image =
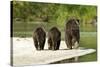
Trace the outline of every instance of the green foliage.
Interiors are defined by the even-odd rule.
[[[22,21],[34,21],[45,22],[54,23],[60,26],[63,26],[65,21],[66,20],[70,17],[74,16],[75,17],[80,19],[83,23],[83,24],[88,21],[92,19],[93,19],[94,16],[97,16],[97,7],[95,6],[91,6],[87,5],[89,6],[83,5],[75,5],[63,4],[47,3],[42,3],[32,2],[18,1],[14,1],[12,2],[13,6],[13,20],[17,20],[15,19],[18,18]]]

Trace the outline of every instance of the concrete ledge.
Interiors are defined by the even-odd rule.
[[[13,64],[14,66],[27,65],[32,65],[43,64],[47,64],[55,62],[66,59],[68,59],[81,56],[92,53],[96,51],[95,49],[85,49],[81,47],[79,49],[75,49],[69,50],[66,48],[66,45],[64,41],[61,41],[61,43],[60,50],[56,50],[56,51],[49,50],[47,49],[48,45],[47,46],[47,42],[46,40],[45,46],[45,50],[40,51],[36,51],[34,45],[32,38],[13,38]]]

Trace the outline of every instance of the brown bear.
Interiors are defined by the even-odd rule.
[[[48,49],[51,50],[59,50],[61,38],[61,33],[58,29],[57,27],[53,27],[49,30],[48,35]]]
[[[66,44],[69,49],[76,48],[80,47],[79,46],[80,35],[79,24],[79,19],[72,18],[68,20],[65,27],[65,40]]]
[[[46,37],[46,33],[42,27],[37,27],[39,28],[36,28],[33,34],[33,39],[36,50],[43,50],[44,48]]]

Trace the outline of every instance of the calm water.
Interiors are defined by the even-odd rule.
[[[31,36],[32,32],[36,27],[40,26],[44,27],[47,32],[51,27],[56,26],[57,26],[62,33],[63,35],[64,33],[64,27],[61,27],[56,25],[52,23],[47,23],[49,24],[45,23],[40,23],[42,24],[38,23],[27,23],[27,24],[24,22],[25,23],[21,22],[17,22],[13,23],[13,36],[19,36],[20,34],[20,36],[25,34],[25,36]],[[94,33],[97,32],[97,26],[95,25],[90,24],[86,24],[84,25],[80,25],[80,28],[81,34],[96,34]],[[87,32],[88,32],[89,33],[87,33]]]

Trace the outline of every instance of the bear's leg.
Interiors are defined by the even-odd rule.
[[[38,42],[35,38],[34,40],[34,44],[37,51],[38,49]]]
[[[51,38],[48,38],[48,49],[51,50],[52,48],[52,43]]]
[[[69,40],[68,41],[68,48],[71,49],[72,49],[72,43],[71,39]]]
[[[41,50],[44,50],[45,40],[46,39],[44,39],[41,45]]]
[[[57,45],[56,49],[59,50],[60,44],[61,39],[57,41]]]
[[[56,48],[57,42],[52,39],[52,50],[56,50]]]
[[[72,49],[72,41],[71,37],[68,36],[66,39],[66,41],[65,41],[68,49]]]

